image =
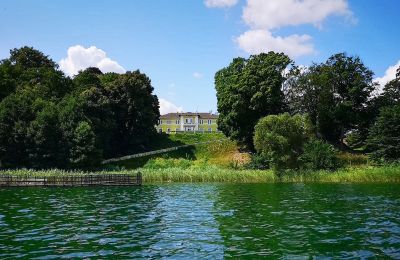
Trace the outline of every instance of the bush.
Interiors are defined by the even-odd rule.
[[[334,170],[340,167],[341,164],[339,158],[337,157],[337,153],[333,146],[320,140],[311,140],[305,144],[303,154],[300,156],[299,160],[301,164],[302,168],[309,170]]]
[[[247,169],[268,169],[269,167],[269,162],[264,156],[257,154],[252,154],[251,157],[250,161],[246,166]]]
[[[193,161],[186,159],[163,158],[153,158],[155,159],[150,159],[144,166],[143,168],[150,169],[160,169],[173,168],[177,168],[186,169],[193,165]]]
[[[298,115],[291,116],[287,113],[283,114],[277,115],[272,115],[262,118],[258,123],[255,128],[254,145],[257,151],[264,159],[268,160],[269,166],[275,170],[290,169],[299,168],[298,158],[302,153],[304,144],[312,137],[311,124],[306,116]]]
[[[371,151],[371,157],[374,161],[382,163],[385,162],[394,162],[400,160],[400,104],[395,106],[383,108],[380,112],[376,122],[370,129],[369,134],[367,141],[367,148]]]

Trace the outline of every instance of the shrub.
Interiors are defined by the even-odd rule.
[[[258,153],[269,162],[269,166],[275,170],[290,169],[298,168],[298,158],[302,153],[304,144],[312,137],[311,125],[307,116],[297,115],[291,116],[287,113],[284,114],[276,115],[272,115],[262,118],[258,123],[255,128],[254,145]]]
[[[143,168],[150,169],[157,169],[176,168],[186,169],[193,165],[193,161],[185,159],[164,158],[153,158],[155,159],[150,159],[144,166]]]
[[[250,162],[247,165],[246,163],[246,168],[249,169],[268,169],[269,167],[269,161],[263,156],[259,154],[253,154],[252,153]]]
[[[381,162],[394,162],[400,160],[400,105],[395,106],[383,108],[380,112],[376,122],[370,129],[369,134],[367,141],[367,146],[371,153],[371,157],[374,161]]]
[[[340,165],[340,161],[338,157],[337,158],[337,153],[333,146],[320,140],[311,140],[305,144],[303,153],[299,159],[301,165],[304,169],[313,170],[332,170],[337,169]]]

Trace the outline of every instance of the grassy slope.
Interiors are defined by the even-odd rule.
[[[234,163],[239,156],[236,144],[220,133],[179,133],[181,134],[165,135],[160,135],[151,142],[151,150],[155,150],[182,145],[192,144],[204,142],[209,142],[211,143],[196,145],[192,147],[185,148],[170,152],[146,157],[132,159],[116,163],[113,165],[127,169],[146,168],[157,168],[180,167],[186,168],[186,166],[194,165],[205,162],[209,164],[216,165],[223,167],[227,167]]]

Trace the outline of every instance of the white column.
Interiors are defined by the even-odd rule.
[[[184,129],[184,119],[182,115],[179,115],[180,125],[180,130],[183,131]]]
[[[195,117],[195,129],[197,132],[199,124],[198,117],[199,119],[199,117],[197,114]]]

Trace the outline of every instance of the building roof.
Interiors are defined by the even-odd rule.
[[[188,112],[184,112],[180,113],[169,113],[160,116],[160,119],[177,118],[180,116],[199,116],[200,118],[211,119],[217,119],[218,117],[218,115],[210,113],[189,112]]]

